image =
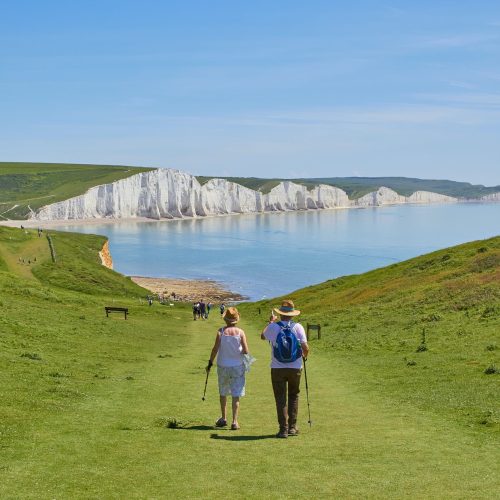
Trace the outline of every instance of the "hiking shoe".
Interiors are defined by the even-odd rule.
[[[286,438],[288,437],[288,433],[286,429],[280,429],[280,430],[276,435],[277,438]]]
[[[231,426],[231,430],[239,430],[240,428],[239,424],[235,423],[234,422]]]
[[[224,419],[222,418],[220,418],[216,421],[215,426],[216,427],[226,427],[227,425],[227,421]]]
[[[297,436],[299,434],[299,430],[295,427],[293,427],[288,430],[288,436]]]

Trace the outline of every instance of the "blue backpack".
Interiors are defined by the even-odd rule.
[[[273,349],[273,353],[276,360],[282,363],[290,363],[298,359],[302,356],[302,349],[299,341],[292,330],[293,326],[291,322],[286,323],[281,321],[277,323],[280,327],[280,331],[276,339]]]

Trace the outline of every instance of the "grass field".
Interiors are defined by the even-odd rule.
[[[84,193],[91,187],[112,182],[151,169],[147,168],[121,166],[70,164],[29,163],[0,162],[0,218],[4,220],[9,219],[26,219],[31,210],[35,210],[45,205],[70,198]]]
[[[278,302],[240,305],[252,354],[258,359],[248,377],[247,394],[242,403],[241,431],[215,430],[212,426],[219,413],[215,372],[210,377],[206,402],[202,402],[204,369],[220,319],[215,315],[207,321],[192,321],[189,305],[147,307],[144,290],[100,265],[97,255],[104,238],[52,232],[58,260],[52,263],[46,239],[35,232],[0,227],[0,498],[184,498],[229,496],[239,498],[493,498],[500,489],[498,452],[499,434],[498,361],[500,237],[448,249],[359,276],[342,278],[292,293],[306,321],[323,324],[322,340],[312,340],[308,369],[313,426],[308,428],[304,389],[299,418],[302,435],[284,441],[272,437],[277,430],[268,367],[268,346],[258,338],[270,305]],[[129,306],[130,315],[127,321],[118,315],[106,318],[102,307],[113,304]]]

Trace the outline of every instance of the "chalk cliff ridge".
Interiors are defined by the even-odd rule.
[[[170,219],[229,214],[358,207],[364,207],[411,203],[441,203],[458,202],[457,198],[424,191],[417,191],[407,198],[386,187],[382,187],[355,200],[351,200],[343,190],[330,185],[318,185],[312,189],[290,181],[281,182],[268,193],[263,193],[223,179],[212,179],[202,185],[193,175],[173,169],[158,169],[152,171],[140,173],[112,183],[93,187],[82,195],[39,208],[30,218],[43,221],[111,218],[116,219],[143,217],[153,219]]]

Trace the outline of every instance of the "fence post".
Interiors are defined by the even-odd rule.
[[[56,263],[56,254],[52,239],[50,235],[48,233],[47,236],[46,235],[49,244],[49,248],[51,253],[51,256],[53,263]]]

